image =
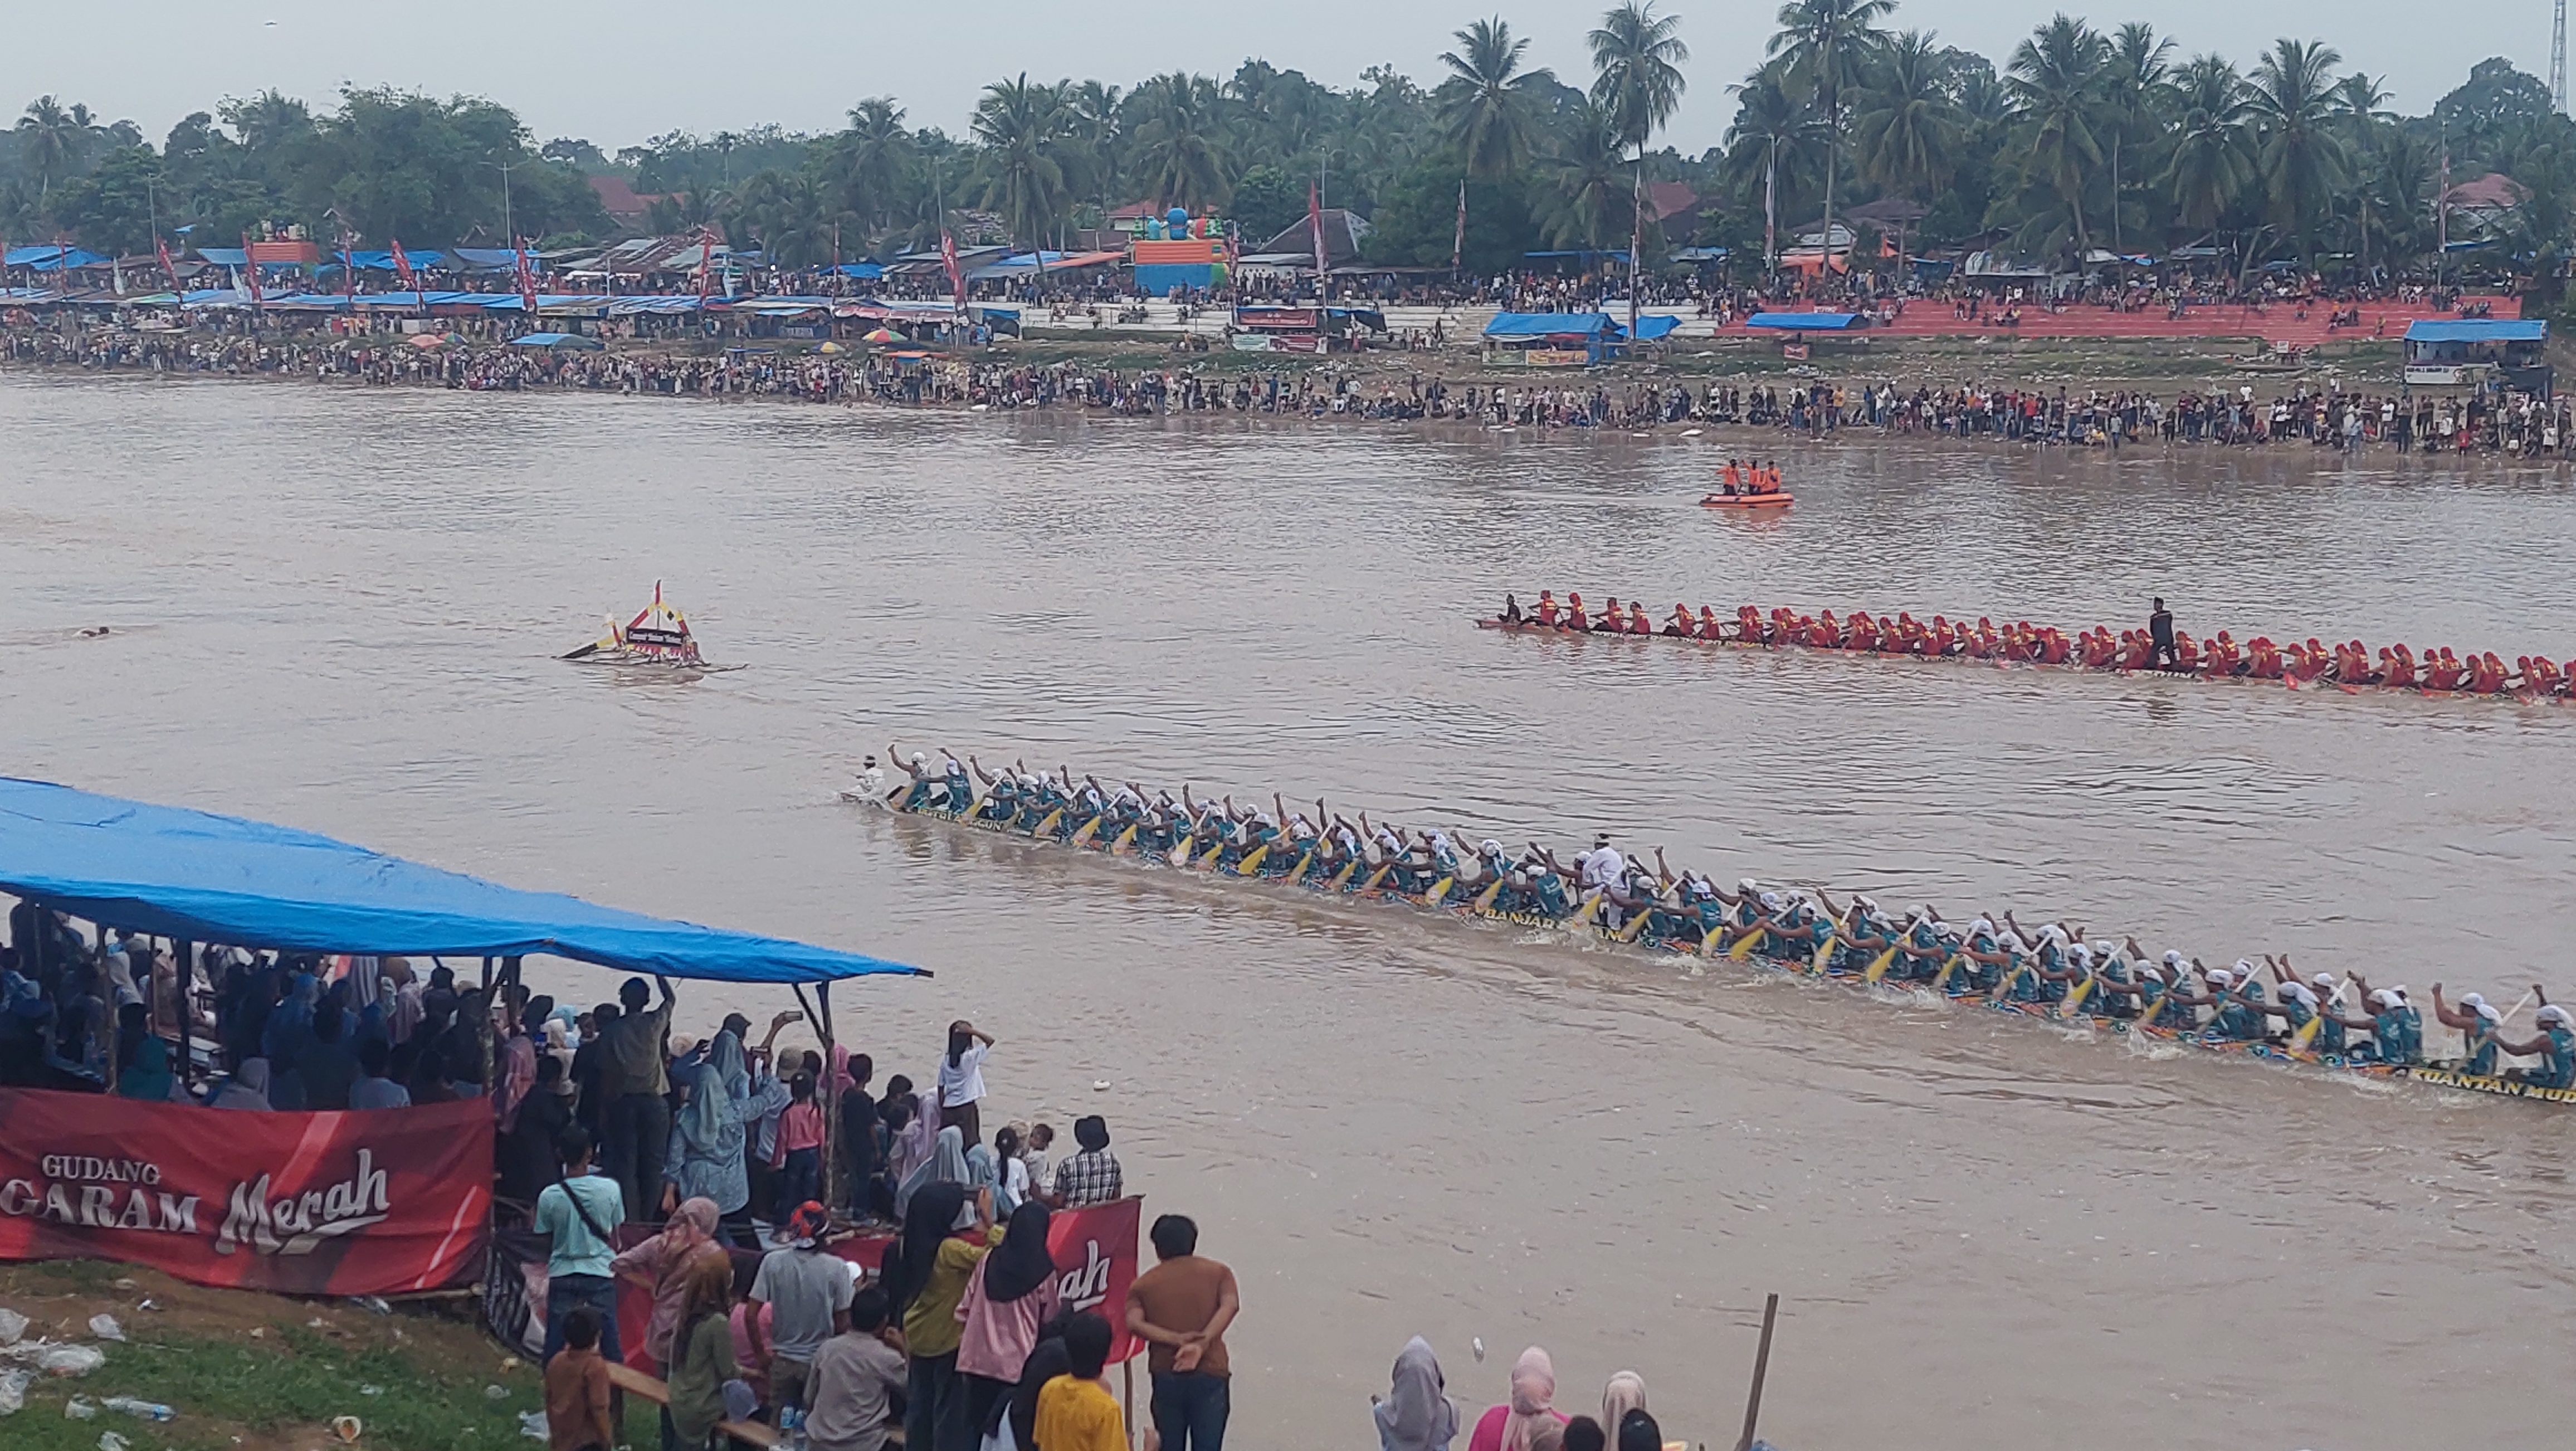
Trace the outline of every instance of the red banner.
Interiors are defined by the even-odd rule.
[[[1102,1316],[1112,1327],[1114,1338],[1111,1362],[1125,1361],[1145,1348],[1126,1331],[1127,1295],[1139,1271],[1141,1199],[1132,1197],[1106,1204],[1058,1211],[1049,1218],[1049,1245],[1057,1269],[1061,1303]]]
[[[494,1137],[490,1105],[480,1100],[382,1112],[314,1113],[232,1111],[78,1094],[0,1089],[0,1261],[93,1258],[147,1264],[194,1283],[296,1294],[390,1294],[441,1287],[476,1271],[487,1239]]]

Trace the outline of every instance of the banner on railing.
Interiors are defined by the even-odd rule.
[[[477,1271],[488,1233],[493,1150],[491,1105],[481,1100],[377,1112],[319,1113],[234,1111],[82,1094],[0,1089],[0,1261],[88,1258],[140,1263],[204,1285],[310,1295],[392,1294],[443,1287]]]

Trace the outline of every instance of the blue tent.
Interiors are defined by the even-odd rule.
[[[1492,338],[1597,337],[1617,333],[1618,327],[1607,313],[1507,313],[1498,314],[1483,330],[1483,335]]]
[[[1646,342],[1655,341],[1671,334],[1680,326],[1682,320],[1678,316],[1666,315],[1641,315],[1637,319],[1634,337],[1637,341]]]
[[[2536,319],[2418,319],[2409,324],[2404,340],[2409,343],[2461,343],[2546,342],[2547,321]]]
[[[531,332],[512,340],[512,346],[575,350],[602,350],[606,344],[587,336],[557,332]]]
[[[48,783],[0,777],[0,890],[83,918],[170,938],[279,950],[423,956],[500,957],[549,954],[621,971],[740,983],[803,983],[921,970],[879,959],[600,907],[568,896],[507,888],[286,827],[98,795]]]
[[[1830,312],[1766,312],[1753,314],[1746,319],[1746,327],[1789,331],[1847,331],[1863,325],[1862,315]]]
[[[358,250],[347,254],[348,261],[359,269],[388,272],[396,271],[392,251],[388,250]],[[406,249],[405,258],[415,270],[441,267],[446,264],[440,251],[428,249]]]
[[[112,260],[106,256],[77,247],[62,245],[36,245],[9,249],[5,257],[5,265],[11,267],[25,267],[38,272],[101,265]]]
[[[885,269],[881,263],[871,261],[845,264],[837,269],[840,275],[857,280],[876,280],[882,278]]]

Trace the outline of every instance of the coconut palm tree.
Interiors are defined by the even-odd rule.
[[[1139,85],[1128,101],[1143,118],[1135,130],[1139,144],[1135,159],[1136,181],[1157,201],[1192,208],[1221,202],[1228,192],[1217,85],[1207,77],[1176,72],[1157,76]]]
[[[848,111],[850,126],[843,135],[842,162],[844,195],[849,207],[871,231],[887,226],[895,208],[895,200],[914,148],[912,134],[903,126],[907,112],[892,97],[870,97]]]
[[[1080,157],[1083,180],[1098,200],[1101,214],[1100,223],[1104,228],[1113,205],[1111,194],[1119,182],[1118,150],[1124,135],[1122,106],[1125,98],[1122,89],[1089,78],[1072,87],[1066,97],[1068,130]]]
[[[1765,209],[1765,269],[1777,266],[1776,227],[1780,198],[1802,193],[1821,157],[1823,130],[1805,99],[1791,92],[1778,61],[1758,69],[1730,90],[1738,96],[1738,111],[1725,138],[1723,174],[1739,192],[1760,188]]]
[[[1615,235],[1616,218],[1624,200],[1633,207],[1633,197],[1621,199],[1623,163],[1628,146],[1612,112],[1587,95],[1572,102],[1560,119],[1556,143],[1540,168],[1545,184],[1531,190],[1533,214],[1554,247],[1599,250]]]
[[[983,149],[977,164],[983,180],[980,205],[999,214],[1016,244],[1042,249],[1069,193],[1061,151],[1070,133],[1062,87],[1031,83],[1024,71],[1014,79],[987,85],[973,116],[970,128]]]
[[[15,125],[22,161],[37,180],[39,202],[49,197],[52,186],[79,174],[100,131],[83,104],[65,107],[50,93],[31,102]]]
[[[2169,104],[2176,113],[2163,180],[2182,224],[2204,230],[2213,228],[2251,182],[2254,173],[2248,105],[2242,78],[2230,61],[2214,53],[2195,57],[2177,70],[2169,84]]]
[[[1688,47],[1679,37],[1679,17],[1654,15],[1654,0],[1631,0],[1605,13],[1600,24],[1586,35],[1596,76],[1589,96],[1610,127],[1613,135],[1634,153],[1635,169],[1632,179],[1632,230],[1629,260],[1629,322],[1632,334],[1639,304],[1637,280],[1644,226],[1643,153],[1652,136],[1673,116],[1688,82],[1679,67],[1689,59]]]
[[[2122,216],[2124,195],[2123,166],[2124,152],[2134,144],[2152,144],[2159,132],[2154,108],[2170,71],[2169,55],[2175,47],[2171,40],[2156,36],[2152,26],[2143,22],[2128,22],[2110,38],[2104,82],[2104,96],[2110,152],[2114,249],[2124,251]]]
[[[1966,128],[1966,118],[1951,94],[1951,55],[1938,46],[1933,32],[1909,31],[1890,38],[1854,100],[1851,127],[1856,162],[1863,175],[1891,191],[1918,199],[1932,194],[1949,181]]]
[[[2330,191],[2343,175],[2344,149],[2336,132],[2335,83],[2330,72],[2342,57],[2322,42],[2301,42],[2284,38],[2255,67],[2249,97],[2257,137],[2257,167],[2274,224],[2310,251],[2316,221],[2328,210]]]
[[[2109,43],[2089,26],[2060,13],[2019,44],[2010,60],[2006,82],[2019,116],[2025,175],[2049,190],[2078,253],[2091,245],[2084,205],[2085,182],[2103,159],[2102,135],[2107,126],[2103,86]]]
[[[1536,97],[1555,82],[1550,69],[1523,70],[1520,65],[1530,40],[1513,36],[1507,23],[1498,18],[1477,21],[1453,34],[1460,47],[1439,57],[1452,74],[1433,94],[1439,120],[1471,177],[1490,178],[1510,174],[1526,163],[1533,148]]]
[[[1894,0],[1791,0],[1776,13],[1777,30],[1767,41],[1766,54],[1786,63],[1789,81],[1812,98],[1826,141],[1823,209],[1825,242],[1830,257],[1834,188],[1839,163],[1843,114],[1847,99],[1865,78],[1887,36],[1879,23],[1894,9]]]

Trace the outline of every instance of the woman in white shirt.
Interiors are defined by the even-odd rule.
[[[981,1143],[979,1105],[986,1092],[980,1068],[995,1039],[975,1028],[968,1020],[959,1019],[950,1026],[947,1049],[938,1069],[937,1090],[943,1127],[959,1127],[968,1146]]]

